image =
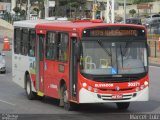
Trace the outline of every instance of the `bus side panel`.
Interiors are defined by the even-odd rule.
[[[29,71],[29,58],[30,57],[21,55],[17,54],[14,54],[13,52],[12,59],[13,60],[12,67],[13,77],[13,81],[23,88],[24,88],[24,84],[25,72],[28,71]]]
[[[55,98],[59,98],[60,96],[59,95],[59,91],[58,90],[60,85],[60,81],[63,80],[65,81],[68,91],[69,91],[69,70],[68,63],[59,62],[55,62],[55,70],[54,68],[55,74],[54,72],[55,76],[55,84],[57,88],[56,87],[56,92],[52,93]]]
[[[30,57],[29,60],[29,70],[30,78],[32,82],[33,87],[31,87],[35,89],[36,87],[36,58],[34,57]]]
[[[57,97],[58,95],[57,96],[58,91],[58,87],[56,83],[55,85],[55,61],[51,60],[53,61],[49,60],[45,60],[44,65],[45,66],[44,69],[44,86],[45,84],[44,89],[45,95],[56,98],[59,98]]]

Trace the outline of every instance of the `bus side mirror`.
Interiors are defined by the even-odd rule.
[[[151,54],[151,50],[149,45],[147,43],[147,54],[149,58]]]

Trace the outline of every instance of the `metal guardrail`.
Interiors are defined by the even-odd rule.
[[[12,24],[13,24],[14,21],[26,20],[26,17],[24,16],[14,15],[8,14],[4,14],[4,15],[0,17],[2,19]]]

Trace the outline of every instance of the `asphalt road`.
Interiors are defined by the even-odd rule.
[[[49,119],[47,120],[54,119],[64,120],[68,119],[87,120],[97,120],[99,119],[112,120],[116,119],[121,120],[127,120],[131,119],[131,115],[133,114],[134,115],[138,113],[141,114],[148,114],[146,115],[160,113],[160,67],[151,66],[150,69],[149,73],[150,77],[150,100],[147,102],[134,102],[132,103],[127,111],[121,111],[117,109],[115,104],[113,103],[99,104],[84,104],[77,107],[79,108],[75,111],[66,111],[61,107],[59,107],[57,101],[53,99],[48,97],[41,101],[42,100],[33,100],[31,101],[27,99],[24,89],[23,89],[17,85],[12,81],[11,60],[11,52],[5,52],[6,56],[5,57],[7,64],[7,70],[6,74],[0,74],[0,113],[4,114],[0,115],[0,119],[7,120],[2,118],[5,118],[8,114],[11,115],[15,115],[13,116],[9,116],[14,118],[18,113],[18,120],[26,120],[30,119],[39,120]],[[160,120],[160,116],[159,114],[159,118]]]

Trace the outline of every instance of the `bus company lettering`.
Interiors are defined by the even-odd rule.
[[[101,88],[102,87],[113,87],[113,84],[95,84],[95,87]]]
[[[50,88],[57,89],[57,85],[53,84],[50,84]]]

